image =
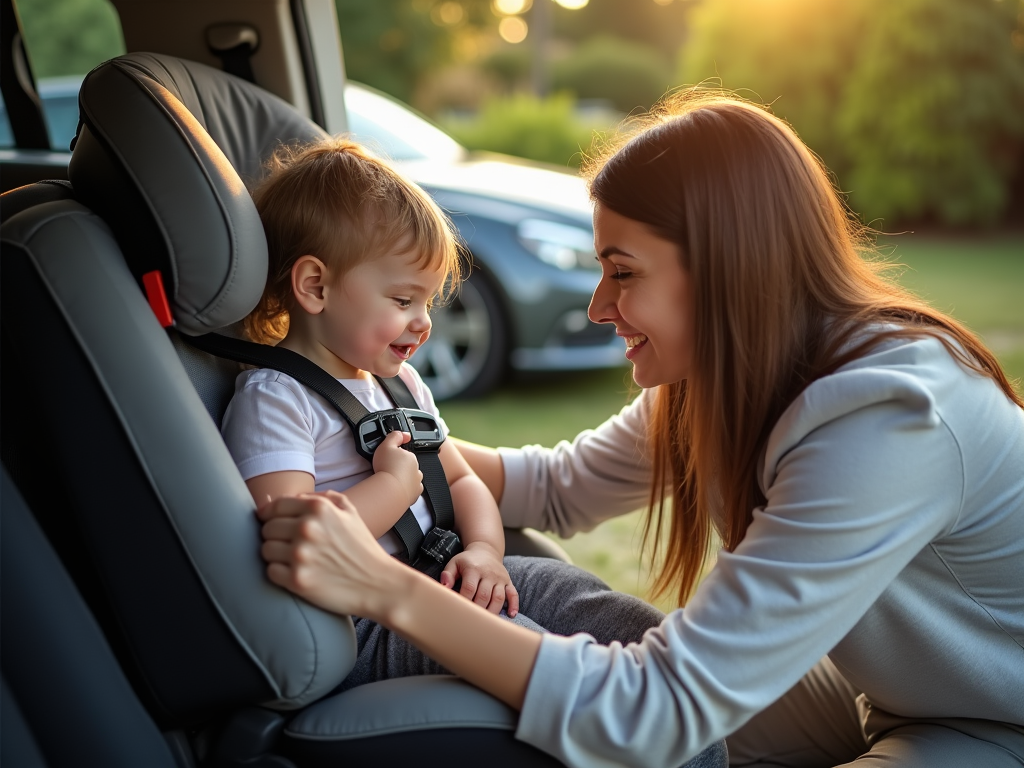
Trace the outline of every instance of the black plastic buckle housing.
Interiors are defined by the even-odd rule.
[[[452,558],[464,550],[460,538],[455,532],[435,527],[425,535],[425,537],[412,567],[437,580],[445,567]]]
[[[373,453],[388,434],[393,431],[409,432],[412,439],[401,447],[415,453],[436,453],[446,439],[435,417],[427,412],[413,409],[398,408],[370,413],[356,425],[357,448],[360,454],[368,460],[372,460]]]

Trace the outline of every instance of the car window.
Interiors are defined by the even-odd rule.
[[[120,23],[116,12],[109,0],[17,0],[16,4],[22,27],[24,44],[43,109],[51,146],[54,150],[67,151],[77,128],[78,116],[77,94],[84,75],[99,63],[124,53],[125,49]],[[0,146],[12,147],[13,140],[6,111],[0,100],[0,109],[3,113],[0,122]]]
[[[349,128],[353,138],[394,160],[417,160],[426,159],[444,162],[459,161],[465,153],[464,148],[438,128],[403,105],[384,95],[350,82],[346,88],[345,97]]]

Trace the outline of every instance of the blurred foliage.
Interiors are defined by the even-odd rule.
[[[513,92],[529,81],[532,66],[533,52],[529,47],[520,45],[500,48],[487,57],[482,63],[482,68],[493,76],[499,81],[506,92]]]
[[[126,52],[117,12],[107,0],[18,0],[17,8],[21,23],[25,45],[34,75],[37,79],[86,73],[101,62]]]
[[[774,113],[789,121],[835,173],[845,171],[845,152],[835,127],[835,115],[843,95],[843,85],[858,51],[867,4],[845,0],[780,0],[770,3],[753,0],[712,0],[696,9],[691,19],[692,31],[690,42],[682,51],[678,81],[692,85],[710,78],[728,89],[738,89],[743,96],[772,105]]]
[[[486,101],[477,115],[471,118],[448,117],[441,125],[463,145],[471,149],[493,151],[550,163],[562,167],[579,165],[582,152],[588,149],[592,140],[592,129],[578,120],[574,114],[574,100],[570,95],[562,93],[540,99],[528,94],[519,94],[505,98],[492,98]]]
[[[651,0],[591,0],[583,9],[569,10],[556,5],[553,10],[554,32],[558,38],[578,43],[582,43],[596,37],[611,36],[628,40],[660,53],[662,57],[671,58],[675,56],[687,35],[687,18],[694,3],[690,0],[670,0],[665,5]]]
[[[339,19],[347,75],[354,80],[368,84],[407,102],[412,101],[420,76],[451,61],[457,56],[459,40],[471,39],[475,31],[493,27],[497,20],[492,12],[489,0],[462,0],[456,4],[435,0],[335,0]],[[458,6],[457,19],[445,24],[440,15],[443,5]]]
[[[691,18],[691,42],[681,53],[679,81],[690,84],[717,77],[725,88],[743,88],[742,95],[772,104],[774,112],[788,120],[838,177],[841,188],[850,190],[850,205],[870,221],[933,220],[948,224],[989,224],[999,220],[1006,208],[1014,175],[1024,172],[1024,4],[1010,0],[774,0],[712,0],[697,8]]]
[[[494,74],[510,90],[528,76],[532,51],[532,37],[522,44],[492,52],[499,15],[494,12],[491,0],[336,0],[347,70],[351,78],[371,85],[409,102],[423,76],[449,63],[475,61]],[[581,10],[566,10],[550,0],[533,0],[551,4],[554,38],[574,44],[610,35],[632,42],[643,58],[673,58],[685,35],[688,0],[675,0],[664,6],[652,0],[593,0]],[[441,7],[459,5],[459,11],[445,22]],[[532,25],[532,16],[528,11],[523,18]]]
[[[621,112],[628,113],[639,107],[646,109],[655,103],[669,87],[672,77],[667,61],[657,50],[649,46],[610,36],[600,36],[581,43],[565,58],[554,63],[551,68],[551,83],[554,90],[568,90],[581,99],[607,99]]]
[[[1015,9],[1024,17],[1024,3],[986,0],[902,0],[898,3],[881,2],[874,11],[855,65],[847,81],[844,101],[838,116],[838,131],[849,153],[851,171],[845,181],[852,191],[852,200],[867,219],[876,217],[917,219],[928,215],[950,224],[991,224],[998,220],[1007,203],[1014,171],[1019,172],[1024,158],[1024,38],[1016,48],[1011,42],[1016,22]]]

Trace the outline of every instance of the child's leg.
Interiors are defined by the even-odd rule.
[[[451,674],[448,670],[396,634],[368,619],[353,617],[356,633],[358,652],[356,662],[346,678],[332,693],[337,693],[367,683],[399,677],[434,674]]]
[[[624,643],[639,641],[647,629],[659,625],[665,616],[662,612],[636,597],[613,591],[596,576],[575,566],[550,558],[510,556],[503,559],[504,563],[519,593],[521,611],[550,632],[563,635],[585,632],[592,635],[601,645],[616,641]]]
[[[638,598],[613,591],[597,577],[577,567],[554,559],[511,556],[503,560],[520,595],[520,614],[512,622],[536,631],[548,631],[564,635],[587,631],[603,644],[617,640],[624,643],[639,640],[647,629],[658,625],[664,617],[662,613]],[[400,677],[430,674],[450,674],[448,670],[399,636],[367,619],[355,619],[358,653],[355,666],[336,691],[341,691],[370,682]]]
[[[366,619],[353,617],[357,641],[357,659],[348,676],[332,693],[338,693],[366,683],[401,677],[434,674],[451,674],[450,672],[407,641],[376,623]],[[502,617],[513,623],[538,632],[544,632],[543,628],[521,613],[511,619],[502,611]]]

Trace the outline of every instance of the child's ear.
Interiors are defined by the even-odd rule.
[[[291,284],[293,296],[301,308],[309,314],[318,314],[323,311],[325,294],[324,290],[327,283],[327,268],[321,260],[311,255],[305,255],[297,259],[291,270]]]

